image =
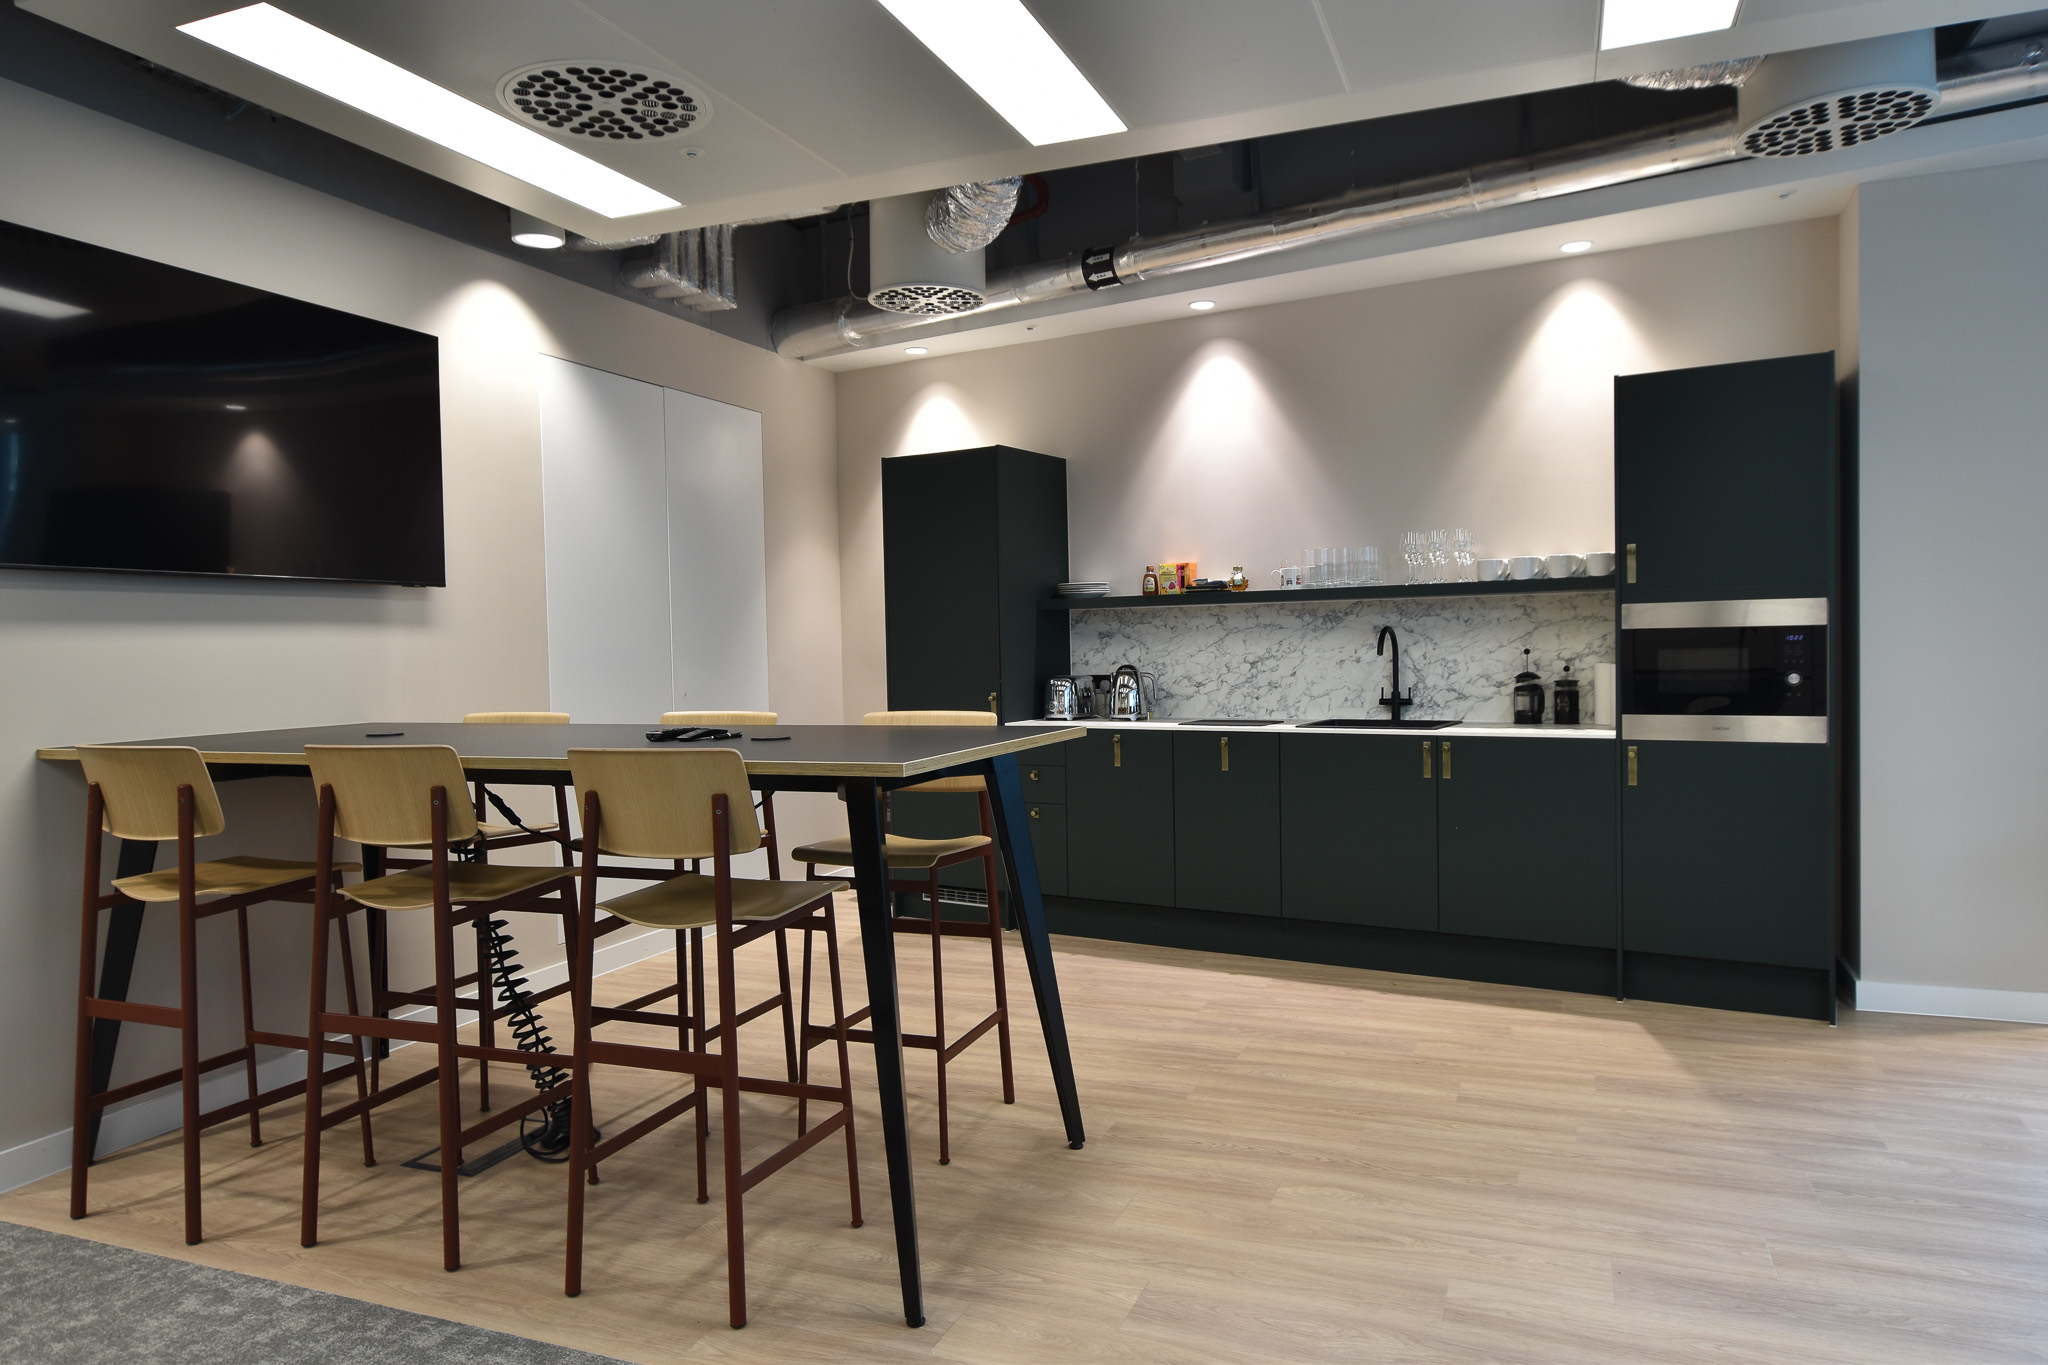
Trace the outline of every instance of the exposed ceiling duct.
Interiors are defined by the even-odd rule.
[[[621,260],[619,271],[621,282],[661,299],[672,300],[699,311],[723,311],[737,307],[734,276],[733,229],[730,224],[665,234],[655,240],[656,250],[649,256]]]
[[[926,224],[933,195],[924,192],[871,200],[869,220],[869,305],[889,315],[923,318],[973,312],[985,305],[985,253],[979,249],[957,251],[941,246]]]
[[[1773,55],[1741,89],[1737,113],[1743,125],[1742,148],[1752,156],[1805,156],[1855,146],[1917,124],[1931,113],[1943,94],[1937,82],[1933,32],[1925,30],[1850,43],[1794,51]]]
[[[1737,113],[1672,124],[1658,130],[1585,143],[1550,155],[1506,161],[1349,194],[1251,219],[1147,238],[998,272],[983,281],[980,306],[951,311],[985,313],[1374,234],[1405,225],[1539,201],[1748,157],[1741,137],[1789,109],[1827,102],[1829,116],[1840,120],[1843,99],[1855,137],[1833,136],[1817,152],[1850,146],[1930,117],[1969,113],[2048,95],[2041,39],[2027,39],[1971,55],[1933,82],[1931,34],[1922,32],[1895,46],[1888,39],[1770,57],[1743,86],[1741,110],[1759,115],[1753,123]],[[868,347],[880,339],[929,325],[934,317],[879,308],[872,290],[868,302],[845,298],[784,309],[770,327],[778,353],[788,358],[815,358]],[[1765,78],[1782,62],[1805,84]],[[1927,107],[1916,111],[1915,90],[1928,94]],[[923,235],[891,230],[892,238]],[[872,241],[884,235],[877,222]]]
[[[984,182],[954,186],[933,192],[925,216],[926,231],[932,241],[948,252],[959,254],[982,250],[994,242],[1015,214],[1023,181],[1020,175]]]
[[[1638,88],[1671,92],[1704,89],[1723,86],[1742,87],[1764,61],[1762,57],[1743,58],[1633,75],[1624,78],[1626,84]]]

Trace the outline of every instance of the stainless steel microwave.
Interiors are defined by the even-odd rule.
[[[1617,676],[1622,739],[1825,744],[1828,738],[1828,602],[1823,598],[1626,604],[1621,609]]]

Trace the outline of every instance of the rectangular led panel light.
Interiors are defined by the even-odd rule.
[[[0,285],[0,309],[53,320],[65,319],[86,314],[88,309],[6,287]]]
[[[1127,127],[1020,0],[877,0],[886,9],[1030,143],[1039,146],[1123,132]]]
[[[681,207],[678,201],[267,3],[258,3],[177,26],[179,31],[503,173],[612,219]]]
[[[1734,23],[1741,0],[1605,0],[1602,12],[1600,47],[1604,51],[1730,28]]]

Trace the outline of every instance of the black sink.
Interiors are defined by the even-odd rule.
[[[1450,727],[1463,723],[1458,720],[1395,720],[1388,718],[1328,718],[1320,720],[1301,722],[1298,728],[1327,728],[1389,730],[1436,730]]]

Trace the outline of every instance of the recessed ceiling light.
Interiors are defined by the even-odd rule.
[[[878,0],[882,5],[1031,144],[1040,146],[1127,131],[1124,123],[1020,0]]]
[[[1602,50],[1622,48],[1707,32],[1725,30],[1733,26],[1740,0],[1603,0],[1600,45]]]
[[[676,200],[267,3],[258,3],[177,26],[180,31],[400,128],[608,218],[623,218],[682,206]]]
[[[920,356],[928,354],[928,348],[923,346],[918,346],[914,345],[905,347],[905,353],[914,356]]]
[[[509,213],[511,239],[515,244],[532,249],[559,249],[565,245],[566,235],[562,228],[512,208]]]
[[[0,309],[55,320],[83,315],[91,310],[63,302],[0,286]]]
[[[1562,244],[1559,249],[1563,254],[1578,254],[1590,250],[1594,244],[1589,240],[1576,240]]]
[[[1214,309],[1216,305],[1213,300],[1196,300],[1190,302],[1188,306],[1192,311],[1203,312]]]
[[[237,403],[229,403],[223,405],[225,410],[239,412],[247,410],[246,405]]]

